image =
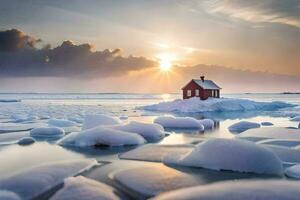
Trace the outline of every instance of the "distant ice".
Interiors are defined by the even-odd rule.
[[[142,122],[132,121],[127,124],[121,125],[111,126],[110,128],[127,132],[136,133],[140,135],[146,139],[147,140],[158,140],[164,137],[165,135],[164,129],[161,125],[157,124],[144,123]]]
[[[258,123],[245,121],[241,121],[239,122],[238,122],[232,125],[228,128],[231,133],[240,133],[245,131],[249,129],[258,128],[260,128],[261,125]]]
[[[40,118],[36,117],[38,116],[30,115],[21,115],[15,114],[11,116],[11,119],[14,120],[12,121],[16,123],[25,122],[29,122],[34,121]]]
[[[48,120],[48,122],[49,126],[58,127],[68,127],[77,126],[78,124],[69,120],[59,119],[52,119]]]
[[[251,142],[235,139],[223,139],[220,138],[216,139],[209,139],[197,145],[194,150],[187,154],[182,156],[171,155],[164,158],[164,163],[169,164],[175,164],[184,166],[195,167],[199,167],[211,169],[216,170],[229,170],[241,172],[249,172],[263,174],[282,174],[282,164],[279,158],[270,150],[264,147]]]
[[[285,170],[285,174],[289,177],[297,179],[300,179],[300,163],[299,165],[295,165],[290,167]]]
[[[238,111],[255,111],[259,110],[270,111],[277,110],[283,108],[290,107],[294,107],[295,105],[283,102],[273,101],[275,102],[258,102],[250,100],[244,99],[222,98],[210,98],[207,100],[202,101],[197,98],[192,98],[183,100],[178,99],[171,102],[162,102],[157,104],[144,106],[139,108],[146,110],[152,111],[169,112],[189,112],[193,113],[198,112],[215,112]]]
[[[0,189],[5,190],[15,193],[24,199],[32,199],[54,187],[62,183],[65,178],[76,175],[76,174],[93,166],[98,163],[95,160],[85,159],[83,160],[63,161],[45,164],[21,171],[9,176],[0,178]]]
[[[300,130],[298,129],[293,129],[278,127],[263,127],[259,129],[251,129],[244,132],[238,135],[237,137],[256,137],[264,138],[285,139],[296,139],[300,140]]]
[[[97,114],[99,115],[87,115],[85,116],[82,128],[82,130],[85,130],[99,126],[116,125],[121,123],[118,119],[107,115],[101,114]]]
[[[275,125],[271,122],[262,122],[261,125],[264,126],[272,126]]]
[[[86,178],[82,176],[77,176],[79,177],[72,177],[68,178],[64,181],[64,185],[63,188],[56,192],[50,199],[51,200],[104,200],[117,200],[122,199],[117,195],[117,191],[113,188],[112,187],[100,182],[90,179]]]
[[[59,141],[58,142],[60,145],[85,147],[88,146],[114,146],[135,145],[144,144],[145,142],[144,138],[141,136],[135,133],[131,133],[110,128],[98,126],[98,127],[93,128],[85,130],[81,132],[77,132],[71,133],[63,138]]]
[[[41,139],[57,139],[63,137],[65,135],[65,131],[61,128],[55,127],[45,127],[41,128],[35,128],[30,131],[30,136],[34,138]]]
[[[24,145],[22,146],[26,145],[29,145],[34,143],[35,141],[35,139],[31,137],[23,137],[25,138],[21,138],[18,142],[19,145]]]
[[[177,129],[175,128],[184,129],[197,129],[202,131],[204,130],[204,126],[197,120],[193,118],[189,117],[179,117],[168,116],[164,116],[160,117],[157,117],[153,122],[161,125],[165,128],[172,128]]]
[[[204,186],[199,186],[181,189],[164,193],[154,198],[156,200],[194,200],[198,199],[209,200],[260,200],[298,200],[300,195],[300,187],[299,182],[294,181],[278,180],[245,180],[243,181],[227,181],[215,183]]]

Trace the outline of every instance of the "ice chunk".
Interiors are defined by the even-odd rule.
[[[0,144],[11,144],[15,143],[20,139],[24,137],[29,137],[29,131],[24,131],[20,132],[15,132],[0,134]]]
[[[113,117],[107,115],[99,114],[97,115],[89,115],[85,116],[84,122],[83,123],[82,130],[85,130],[99,126],[108,125],[116,125],[122,123],[119,120]]]
[[[289,177],[296,178],[296,179],[300,179],[300,165],[295,165],[290,167],[285,170],[285,174]]]
[[[270,122],[262,122],[261,125],[264,126],[273,126],[274,124]]]
[[[216,170],[229,170],[241,172],[249,172],[263,174],[281,174],[283,169],[282,164],[279,158],[271,151],[262,146],[256,144],[252,142],[242,140],[232,139],[220,139],[209,139],[197,145],[194,150],[189,153],[183,156],[174,157],[174,155],[170,156],[166,156],[164,159],[164,163],[171,164],[176,164],[185,166],[196,167],[201,167]]]
[[[179,117],[167,116],[163,116],[161,117],[157,117],[153,122],[161,125],[165,128],[184,129],[198,129],[203,131],[204,130],[204,126],[197,120],[193,118],[189,117]]]
[[[257,144],[261,144],[276,145],[288,147],[294,147],[298,145],[300,145],[300,140],[294,139],[263,139],[265,140],[261,140],[257,142]]]
[[[292,129],[280,127],[263,127],[259,129],[251,129],[244,132],[237,136],[238,137],[256,137],[280,139],[299,139],[300,141],[300,130],[298,129]]]
[[[205,130],[209,129],[213,129],[214,127],[214,121],[210,119],[201,119],[203,120],[198,120],[200,123],[201,124],[203,125]]]
[[[24,199],[32,199],[54,187],[62,183],[65,178],[76,175],[76,174],[93,166],[98,163],[94,160],[86,159],[84,160],[62,161],[49,164],[45,164],[27,169],[23,171],[15,173],[16,174],[6,177],[1,177],[0,182],[0,189],[10,191],[15,193]]]
[[[21,138],[18,142],[19,145],[29,145],[34,143],[36,141],[31,137],[23,137],[25,138]]]
[[[300,187],[299,182],[294,181],[280,180],[252,180],[248,181],[244,180],[245,181],[227,181],[215,183],[204,186],[199,186],[181,189],[164,193],[154,198],[156,200],[190,200],[194,199],[213,200],[253,200],[295,200],[299,199],[300,191]]]
[[[0,190],[0,200],[21,200],[21,198],[16,194],[12,192],[4,190]]]
[[[110,200],[115,200],[122,199],[117,195],[117,191],[113,188],[103,183],[90,179],[80,176],[76,177],[72,177],[68,178],[64,181],[64,187],[54,194],[54,196],[49,200],[84,200],[82,199],[91,200],[97,200],[101,199]]]
[[[120,159],[138,160],[147,161],[158,162],[162,162],[163,158],[167,155],[171,154],[176,155],[184,155],[194,149],[194,145],[165,145],[147,144],[149,145],[144,145],[140,147],[124,153],[119,155]]]
[[[108,146],[114,146],[133,145],[137,145],[145,143],[145,141],[143,137],[135,133],[131,133],[123,131],[113,129],[105,127],[98,126],[98,127],[93,128],[77,133],[72,133],[68,135],[61,139],[58,143],[61,145],[67,145],[83,147],[88,146],[99,146],[103,145]]]
[[[281,108],[292,107],[296,106],[296,105],[283,102],[258,102],[250,100],[244,99],[222,98],[210,98],[204,101],[199,100],[199,98],[189,98],[191,99],[178,100],[180,99],[169,102],[162,102],[157,104],[144,106],[138,108],[151,111],[170,112],[193,112],[191,113],[200,112],[205,112],[209,111],[214,112],[239,111],[247,111],[264,110],[268,111],[277,110]]]
[[[279,157],[279,159],[283,161],[283,162],[296,163],[300,163],[300,150],[298,149],[294,149],[286,147],[279,146],[273,145],[264,145],[265,147],[269,149]]]
[[[30,131],[30,133],[31,137],[39,139],[57,139],[64,136],[65,135],[65,131],[61,128],[55,127],[45,127],[41,128],[35,128]]]
[[[228,128],[230,132],[235,133],[240,133],[245,131],[249,129],[258,128],[260,127],[260,124],[258,123],[251,122],[245,121],[241,121],[239,122],[238,122],[232,125]]]
[[[300,116],[297,116],[292,118],[291,117],[290,121],[300,122]]]
[[[161,125],[157,124],[152,124],[134,121],[131,121],[130,123],[123,125],[118,125],[109,127],[118,130],[129,132],[136,133],[142,136],[147,140],[157,140],[163,138],[165,135],[164,129]]]
[[[74,122],[68,120],[60,119],[52,119],[48,120],[48,122],[49,126],[60,127],[66,127],[77,126],[78,124]]]

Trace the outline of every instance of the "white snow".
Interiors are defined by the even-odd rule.
[[[59,141],[57,142],[61,145],[67,145],[83,147],[88,146],[96,146],[100,145],[115,146],[133,145],[137,145],[145,143],[145,141],[143,137],[135,133],[131,133],[110,128],[98,126],[98,127],[93,128],[79,132],[75,132],[68,135],[63,138]]]
[[[174,164],[193,167],[201,167],[216,170],[229,170],[241,172],[249,172],[263,174],[281,174],[283,169],[282,164],[280,160],[273,152],[262,146],[256,144],[252,142],[242,140],[234,139],[223,139],[219,138],[217,139],[209,139],[197,145],[194,150],[187,154],[183,156],[166,156],[164,159],[164,163],[169,164]]]
[[[250,100],[245,99],[223,98],[210,98],[204,101],[200,100],[197,98],[186,99],[182,100],[178,99],[170,102],[163,102],[156,104],[152,105],[148,105],[140,107],[139,108],[146,110],[152,111],[169,112],[205,112],[210,111],[215,112],[238,111],[248,111],[263,110],[270,111],[277,110],[281,108],[294,107],[295,105],[283,102],[273,101],[275,102],[258,102]]]
[[[15,193],[9,191],[3,190],[0,189],[0,200],[21,200],[21,198]]]
[[[128,123],[129,124],[112,126],[110,128],[127,132],[136,133],[140,135],[146,139],[147,140],[157,140],[163,138],[165,135],[164,129],[161,125],[157,124],[144,123],[142,122],[132,121]]]
[[[290,121],[299,122],[300,122],[300,116],[298,116],[291,118]]]
[[[31,137],[23,137],[25,138],[21,138],[18,142],[19,145],[29,145],[34,143],[36,141]]]
[[[85,130],[93,128],[98,126],[111,125],[116,125],[121,123],[118,119],[107,115],[101,114],[97,114],[99,115],[87,115],[85,116],[82,128],[82,130]]]
[[[228,128],[230,132],[235,133],[240,133],[245,131],[249,129],[258,128],[260,128],[260,124],[258,123],[245,121],[242,121],[238,122],[232,125]]]
[[[50,199],[51,200],[84,200],[82,199],[89,200],[117,200],[121,199],[116,193],[118,192],[113,188],[103,183],[90,179],[86,178],[82,176],[77,176],[79,177],[70,177],[65,180],[63,188],[56,192]]]
[[[245,180],[243,181],[229,181],[219,182],[211,184],[204,186],[203,185],[194,187],[186,188],[181,189],[164,193],[154,198],[156,200],[194,200],[198,199],[209,200],[298,200],[300,195],[300,186],[299,182],[294,181],[280,180]]]
[[[264,126],[272,126],[275,125],[271,122],[262,122],[261,125]]]
[[[182,117],[164,116],[160,116],[162,117],[157,117],[153,122],[161,125],[165,128],[170,128],[179,129],[177,128],[184,129],[198,129],[203,131],[204,130],[204,126],[197,120],[193,118],[189,117]]]
[[[296,179],[300,179],[300,163],[299,165],[295,165],[290,167],[285,170],[285,174],[289,177],[295,178]]]
[[[61,128],[55,127],[45,127],[41,128],[35,128],[30,131],[30,136],[34,138],[41,139],[56,139],[64,136],[65,135],[65,131]]]
[[[261,138],[286,139],[296,139],[300,140],[300,130],[298,129],[292,129],[280,127],[263,127],[259,129],[251,129],[244,132],[238,135],[237,137],[256,137]]]
[[[37,196],[47,191],[57,185],[63,182],[64,179],[68,177],[73,176],[82,171],[88,169],[98,163],[95,160],[85,159],[83,160],[79,160],[63,161],[45,164],[21,171],[9,176],[5,177],[1,177],[0,182],[0,189],[10,191],[15,193],[24,199],[32,199]]]
[[[49,121],[48,119],[48,124],[49,126],[58,127],[68,127],[77,126],[78,124],[69,120],[59,119],[50,119]]]

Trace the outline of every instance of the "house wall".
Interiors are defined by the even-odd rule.
[[[193,81],[191,81],[182,89],[183,95],[183,99],[186,99],[191,98],[196,96],[196,89],[199,89],[199,98],[202,100],[204,100],[210,97],[214,97],[212,95],[212,90],[205,90],[202,88],[197,84]],[[219,90],[215,90],[216,92],[217,98],[219,98]],[[188,90],[191,90],[191,96],[188,96]]]

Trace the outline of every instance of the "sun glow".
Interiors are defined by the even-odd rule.
[[[160,67],[159,65],[160,69],[160,70],[165,71],[170,71],[172,67],[174,59],[175,59],[175,56],[172,54],[162,54],[158,56]]]

